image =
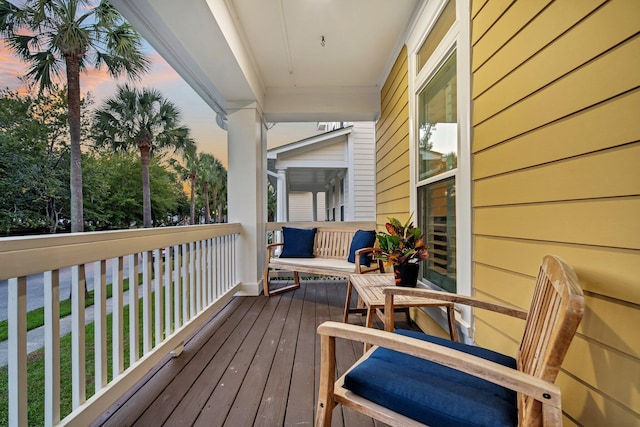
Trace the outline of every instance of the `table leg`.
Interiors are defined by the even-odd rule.
[[[350,311],[350,305],[352,288],[352,284],[350,278],[348,281],[346,293],[346,298],[344,312],[343,319],[343,323],[348,323],[348,318]]]
[[[372,306],[368,306],[367,309],[367,313],[365,326],[368,328],[372,328],[373,326],[374,318],[376,310],[377,309],[370,307]],[[364,343],[364,352],[366,353],[369,349],[371,347],[368,343]]]
[[[453,304],[449,304],[447,307],[447,311],[448,321],[450,336],[452,341],[458,341],[458,333],[456,324],[455,319],[455,312]]]

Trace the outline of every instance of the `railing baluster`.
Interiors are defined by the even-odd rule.
[[[153,251],[154,257],[153,295],[154,301],[154,347],[160,344],[162,340],[162,323],[163,319],[162,300],[162,261],[160,249],[156,249]]]
[[[112,259],[112,350],[112,364],[113,378],[117,378],[124,369],[123,338],[123,258],[119,257]]]
[[[174,328],[177,329],[182,325],[182,321],[180,313],[181,307],[181,295],[182,281],[180,277],[182,255],[180,250],[180,246],[177,245],[173,247],[174,255],[173,283],[174,291],[174,311],[173,315],[174,321]]]
[[[203,279],[202,288],[202,302],[201,311],[208,306],[209,300],[209,286],[210,282],[209,273],[209,252],[210,247],[208,238],[202,241],[202,281]]]
[[[106,320],[107,316],[106,303],[106,260],[102,260],[94,263],[94,334],[95,358],[94,362],[95,366],[95,393],[107,385],[107,339]]]
[[[218,299],[220,295],[220,282],[218,273],[219,269],[219,253],[220,249],[219,238],[215,237],[212,240],[212,262],[211,267],[213,280],[213,284],[214,300]]]
[[[27,382],[25,373],[27,365],[26,340],[26,290],[27,280],[25,276],[8,279],[8,317],[9,329],[8,356],[9,420],[9,426],[22,426],[27,425]]]
[[[182,244],[181,277],[182,306],[182,324],[186,323],[189,318],[188,316],[189,288],[188,262],[189,258],[187,250],[188,247],[187,244]]]
[[[195,261],[196,279],[196,313],[200,312],[202,307],[202,271],[201,262],[202,254],[201,250],[202,242],[197,240],[196,245],[196,257]]]
[[[152,297],[152,258],[150,250],[143,252],[143,294],[142,298],[143,302],[143,354],[147,354],[152,348],[152,309],[151,305]]]
[[[223,280],[222,278],[223,285],[225,289],[228,289],[229,285],[228,269],[229,257],[228,258],[229,252],[229,247],[228,242],[225,235],[222,238],[224,248],[223,255]]]
[[[238,235],[233,235],[232,237],[231,235],[232,243],[232,254],[233,258],[232,267],[231,273],[232,271],[232,282],[234,285],[238,282],[237,275],[237,259],[238,261],[237,253],[237,249]]]
[[[72,275],[72,373],[72,407],[75,409],[85,402],[86,398],[85,339],[85,289],[86,285],[85,272],[85,267],[83,263],[80,265],[75,265],[71,267]]]
[[[213,274],[215,267],[215,263],[214,265],[215,259],[214,252],[214,238],[206,240],[209,244],[209,258],[208,256],[209,264],[207,270],[207,274],[209,277],[209,304],[216,300],[218,296],[216,292],[216,287]]]
[[[165,248],[164,261],[164,301],[163,305],[164,315],[164,327],[165,335],[161,338],[163,339],[171,334],[171,315],[172,299],[171,284],[172,272],[171,255],[172,247],[169,246]]]
[[[129,280],[129,329],[130,355],[129,353],[130,366],[134,364],[138,359],[139,357],[139,295],[138,289],[139,275],[139,255],[136,253],[129,255],[129,272],[128,276]]]
[[[50,427],[56,425],[60,420],[60,324],[59,319],[60,315],[59,294],[59,270],[44,272],[44,284],[45,340],[44,344],[45,358],[45,414],[44,423],[46,427]]]
[[[196,310],[196,293],[195,289],[196,285],[195,260],[196,257],[195,246],[194,242],[190,242],[189,245],[189,297],[190,307],[189,314],[187,318],[190,319],[193,317]]]

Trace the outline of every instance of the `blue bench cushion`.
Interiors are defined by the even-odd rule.
[[[481,379],[439,364],[384,348],[377,348],[369,358],[351,371],[345,378],[345,388],[369,400],[430,426],[481,426],[492,427],[517,425],[517,401],[515,392]],[[397,330],[397,333],[448,347],[498,363],[514,369],[517,363],[513,358],[485,349],[432,336],[418,332]]]

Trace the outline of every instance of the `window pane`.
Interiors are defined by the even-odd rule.
[[[456,20],[456,4],[455,0],[450,0],[445,7],[429,34],[420,48],[417,55],[417,71],[420,71],[427,61],[431,56],[440,42]]]
[[[422,263],[422,278],[450,292],[456,292],[456,227],[455,204],[455,178],[451,178],[432,184],[423,186],[418,189],[418,204],[419,224],[425,235],[426,243],[430,256],[428,260]]]
[[[454,52],[447,60],[419,95],[418,103],[419,115],[418,150],[419,180],[426,179],[457,167],[458,138],[457,131],[457,94],[456,71],[456,53]]]

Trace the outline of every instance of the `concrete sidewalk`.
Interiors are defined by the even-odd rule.
[[[27,352],[28,354],[41,348],[44,346],[44,326],[42,326],[27,332]],[[72,322],[71,315],[69,315],[60,319],[60,337],[71,333],[72,327]],[[8,365],[8,340],[0,342],[0,367]],[[94,322],[94,305],[85,308],[85,325]],[[127,306],[129,302],[129,290],[123,292],[123,305]],[[106,307],[107,313],[112,313],[112,301],[110,297],[106,302]],[[139,292],[141,292],[142,285],[139,285]]]

